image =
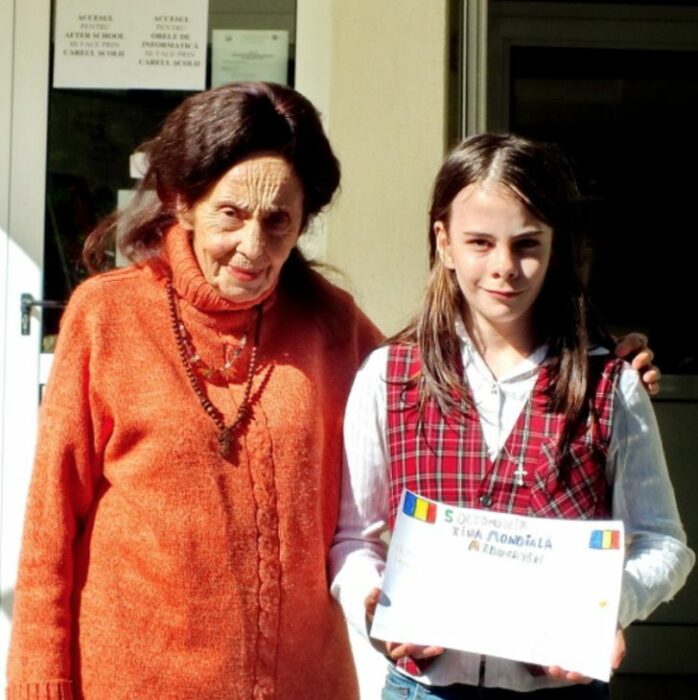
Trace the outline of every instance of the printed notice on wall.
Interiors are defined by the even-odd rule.
[[[53,88],[144,89],[199,90],[205,89],[208,0],[74,0],[56,0]]]
[[[235,80],[262,80],[283,84],[287,84],[289,34],[287,30],[212,30],[212,75],[211,86],[216,87]]]
[[[370,634],[381,640],[439,646],[547,666],[555,665],[601,680],[608,680],[617,622],[625,550],[623,522],[537,518],[450,506],[404,491],[391,540],[381,595]]]

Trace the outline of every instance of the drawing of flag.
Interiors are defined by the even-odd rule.
[[[403,512],[407,515],[424,522],[430,523],[434,523],[436,519],[437,509],[436,503],[431,502],[425,499],[421,498],[410,492],[405,492],[405,497],[403,507]]]
[[[620,531],[616,530],[594,530],[591,534],[589,547],[593,549],[619,549],[620,545]]]

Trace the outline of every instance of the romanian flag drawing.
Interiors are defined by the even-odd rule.
[[[407,515],[424,522],[433,524],[436,520],[437,510],[437,504],[420,497],[406,490],[403,507],[403,512]]]
[[[619,549],[620,545],[620,531],[616,530],[592,530],[589,547],[593,549]]]

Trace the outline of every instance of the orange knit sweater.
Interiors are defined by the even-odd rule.
[[[381,336],[348,296],[322,279],[320,283],[347,337],[334,343],[318,320],[281,292],[266,301],[251,415],[233,458],[223,459],[217,451],[217,430],[200,405],[185,375],[169,318],[162,265],[152,264],[119,270],[90,279],[76,290],[64,315],[52,374],[44,400],[15,600],[8,677],[8,698],[156,699],[356,698],[357,690],[343,617],[328,591],[325,564],[338,513],[343,405],[355,370]],[[234,345],[249,325],[252,313],[218,296],[201,275],[185,232],[175,227],[167,236],[165,249],[179,301],[180,313],[198,353],[211,364],[222,365],[226,345]],[[230,423],[243,393],[247,346],[241,357],[241,376],[228,387],[207,384],[208,395]]]

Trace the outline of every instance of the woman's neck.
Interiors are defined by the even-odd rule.
[[[473,344],[496,378],[503,376],[532,354],[538,345],[533,326],[529,319],[519,319],[509,324],[493,324],[482,318],[473,319],[466,309],[463,315],[464,324]]]

